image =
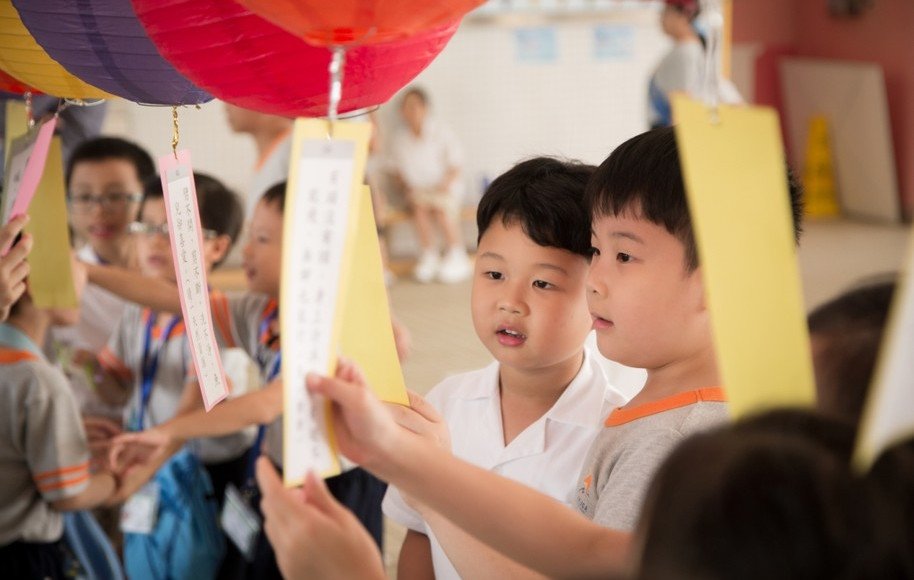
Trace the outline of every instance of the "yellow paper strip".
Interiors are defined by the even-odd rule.
[[[70,258],[71,251],[68,224],[60,137],[53,137],[51,142],[45,167],[28,212],[32,218],[26,230],[34,236],[34,244],[30,257],[29,291],[37,307],[44,308],[78,308],[78,302],[74,287]]]
[[[340,341],[347,275],[352,259],[370,128],[367,123],[335,122],[333,140],[328,139],[328,122],[314,119],[297,119],[293,134],[291,164],[285,202],[280,317],[283,340],[284,424],[284,480],[286,485],[298,485],[308,469],[314,469],[324,476],[334,475],[340,468],[333,432],[329,404],[325,404],[322,413],[315,408],[303,390],[305,372],[315,371],[333,374],[336,366],[336,348]]]
[[[384,282],[382,259],[369,187],[363,186],[359,208],[359,216],[347,279],[342,291],[342,326],[340,334],[340,349],[343,355],[358,363],[377,396],[384,401],[408,405],[406,387],[398,357],[392,328],[389,302]]]
[[[904,276],[897,287],[884,340],[863,414],[854,459],[855,467],[861,471],[867,470],[884,450],[905,439],[914,437],[914,228],[912,230]]]
[[[782,145],[776,113],[769,108],[720,106],[718,123],[713,125],[706,105],[681,96],[672,99],[676,134],[714,332],[719,367],[733,416],[738,417],[775,406],[812,406],[816,396],[791,218]]]
[[[9,154],[11,143],[13,139],[23,135],[28,131],[28,127],[25,102],[14,99],[10,99],[6,100],[5,115],[4,154],[4,168],[6,161],[5,157]]]

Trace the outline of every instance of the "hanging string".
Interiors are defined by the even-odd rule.
[[[34,125],[33,110],[33,103],[31,90],[24,93],[25,99],[25,110],[27,123],[27,127],[31,129]]]
[[[707,24],[707,44],[705,52],[703,98],[710,111],[712,123],[718,123],[721,86],[721,43],[723,27],[723,18],[720,0],[702,0],[702,11],[705,15],[704,18]]]
[[[173,151],[174,156],[177,161],[178,158],[177,153],[177,149],[179,142],[179,130],[178,109],[177,105],[172,107],[173,133],[171,144]]]
[[[329,85],[328,118],[328,138],[333,138],[335,124],[338,118],[338,110],[341,99],[342,88],[345,60],[345,48],[341,46],[334,46],[332,49],[332,57],[328,68],[329,72]]]

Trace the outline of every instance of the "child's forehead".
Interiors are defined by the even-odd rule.
[[[515,264],[587,261],[584,257],[567,250],[557,247],[540,245],[526,233],[522,224],[517,220],[510,220],[506,225],[501,219],[492,221],[480,240],[478,251],[481,258],[489,258]]]
[[[85,180],[108,179],[115,176],[121,179],[139,182],[140,180],[136,166],[128,159],[117,157],[106,157],[97,159],[85,159],[76,161],[73,166],[72,174],[72,178]]]
[[[684,248],[683,242],[662,224],[655,223],[639,213],[631,212],[624,212],[617,215],[608,214],[594,217],[592,224],[592,235],[602,239],[628,239],[645,245],[668,244],[675,244]]]

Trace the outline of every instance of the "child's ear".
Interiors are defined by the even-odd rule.
[[[223,260],[231,248],[232,246],[232,239],[227,235],[220,235],[207,244],[209,257],[212,263],[217,263]]]

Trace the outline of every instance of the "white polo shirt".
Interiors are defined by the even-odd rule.
[[[449,128],[432,117],[428,117],[423,124],[421,135],[417,136],[407,127],[401,127],[394,136],[391,152],[391,159],[394,166],[408,186],[415,189],[432,189],[442,182],[448,170],[453,167],[459,168],[463,167],[463,154],[462,149],[455,135]],[[458,178],[452,184],[449,193],[457,199],[462,199],[464,192],[462,179]]]
[[[573,508],[580,470],[593,441],[601,429],[603,421],[611,410],[626,403],[625,399],[610,386],[595,356],[585,349],[584,362],[580,371],[551,409],[505,446],[498,384],[499,364],[494,362],[485,368],[447,378],[429,392],[426,398],[443,416],[449,427],[454,455],[462,459],[505,477],[525,484]],[[436,579],[460,577],[441,546],[419,514],[406,505],[396,488],[391,485],[384,499],[383,510],[386,515],[404,526],[429,536]]]

